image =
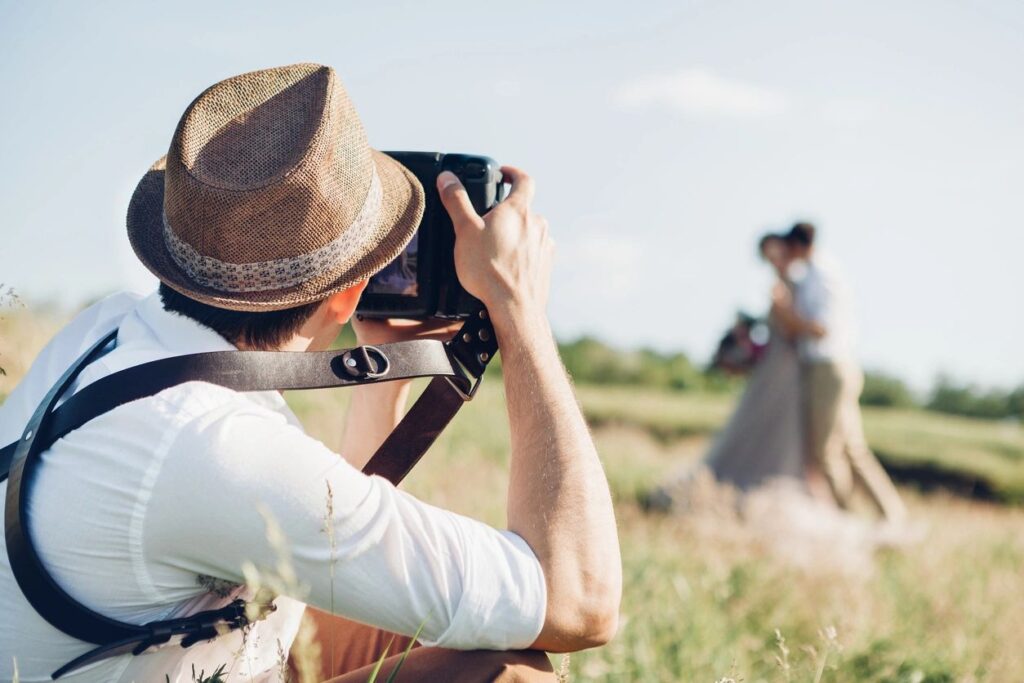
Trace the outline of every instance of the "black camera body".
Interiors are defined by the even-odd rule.
[[[480,214],[484,214],[504,198],[505,189],[499,165],[489,157],[464,154],[446,154],[434,152],[385,152],[412,172],[421,183],[425,192],[425,210],[419,227],[411,242],[399,257],[371,278],[355,313],[364,318],[462,319],[475,315],[483,308],[483,304],[464,290],[457,278],[454,263],[454,227],[436,189],[436,178],[443,171],[453,172],[464,185],[474,208]]]

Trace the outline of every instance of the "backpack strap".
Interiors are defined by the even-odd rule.
[[[391,435],[369,461],[363,472],[383,476],[396,485],[411,470],[465,401],[470,400],[497,345],[485,314],[468,320],[453,341],[418,340],[324,352],[213,352],[164,358],[107,375],[81,389],[54,411],[56,404],[85,367],[104,353],[116,339],[117,330],[96,342],[57,381],[37,408],[19,441],[0,449],[0,480],[8,479],[5,507],[5,538],[11,567],[17,583],[34,609],[54,627],[73,637],[99,646],[53,672],[53,679],[96,660],[129,652],[140,654],[151,646],[177,639],[183,647],[247,625],[246,604],[239,599],[218,610],[205,611],[187,617],[138,625],[118,621],[97,613],[69,596],[47,571],[35,549],[26,522],[28,493],[44,451],[60,438],[94,418],[124,404],[188,381],[203,381],[239,391],[343,387],[429,376],[435,377]]]

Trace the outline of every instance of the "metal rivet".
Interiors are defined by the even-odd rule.
[[[478,331],[478,336],[481,341],[486,342],[490,339],[490,332],[488,328],[483,328]]]
[[[478,360],[479,358],[480,362],[485,363],[489,360],[490,356],[487,352],[482,352],[478,355]]]
[[[462,338],[465,343],[470,343],[472,340],[472,336],[469,332],[465,332],[467,333],[464,333]]]
[[[488,314],[486,310],[487,309],[481,309],[478,314],[480,319],[486,319],[488,318]]]
[[[354,357],[350,357],[345,360],[345,364],[349,367],[355,368],[357,365],[357,361]]]

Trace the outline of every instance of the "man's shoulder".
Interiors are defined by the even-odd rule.
[[[97,419],[92,427],[105,433],[132,435],[131,440],[143,436],[156,448],[158,443],[164,444],[173,452],[191,451],[194,456],[171,459],[189,467],[201,466],[223,452],[232,451],[241,431],[272,441],[281,432],[304,432],[278,395],[270,396],[265,392],[238,392],[209,382],[191,381],[170,387],[158,393],[120,407]]]
[[[172,386],[152,396],[152,401],[140,400],[140,408],[180,424],[191,422],[197,419],[216,420],[241,415],[273,423],[284,424],[288,422],[287,418],[277,407],[278,403],[265,392],[242,393],[213,383],[201,381],[190,381]]]

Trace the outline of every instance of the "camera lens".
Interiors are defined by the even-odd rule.
[[[486,165],[476,162],[469,162],[465,164],[464,174],[466,179],[473,180],[479,180],[485,177],[486,173]]]

